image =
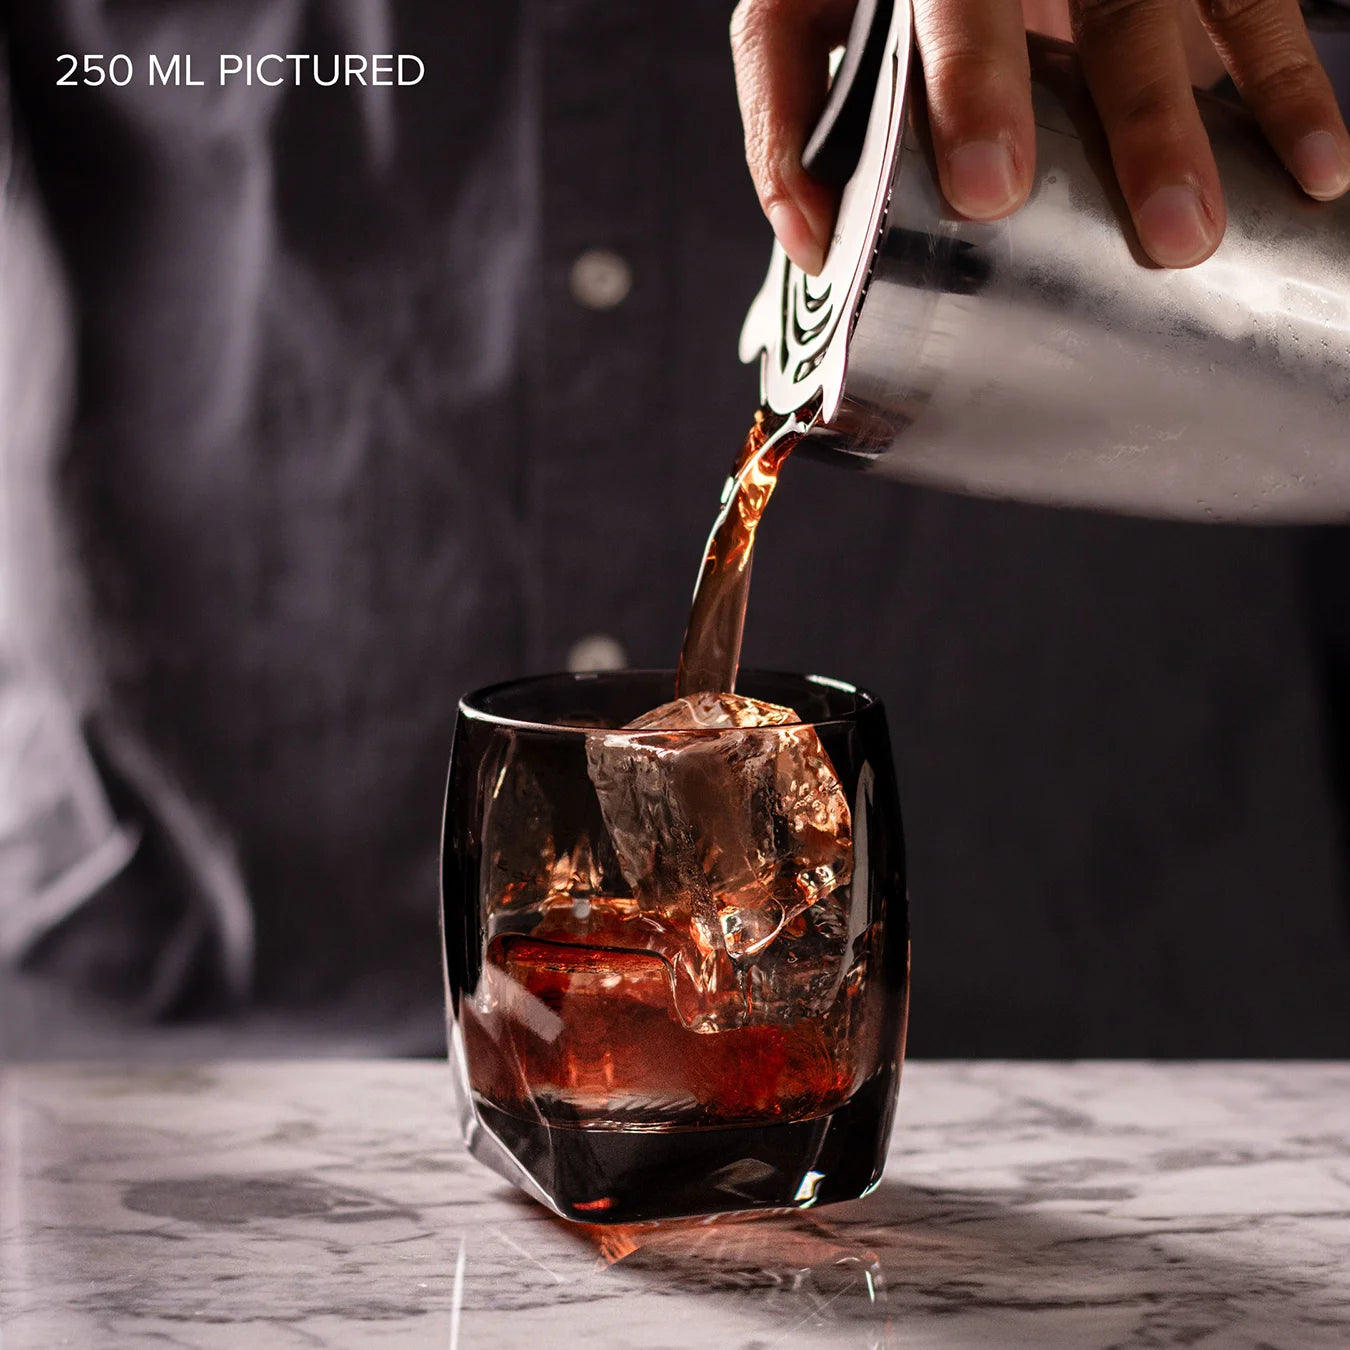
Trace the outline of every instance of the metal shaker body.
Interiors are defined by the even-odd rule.
[[[887,198],[852,306],[827,335],[829,351],[810,352],[807,300],[829,287],[832,256],[820,281],[799,274],[778,250],[742,337],[743,360],[761,355],[761,393],[777,412],[802,406],[803,370],[820,371],[823,415],[806,442],[819,453],[908,481],[979,495],[1175,518],[1277,523],[1350,520],[1350,202],[1320,204],[1305,198],[1240,108],[1199,95],[1227,197],[1230,223],[1215,256],[1186,271],[1157,268],[1140,251],[1112,173],[1106,142],[1069,47],[1033,37],[1031,49],[1037,136],[1036,180],[1029,202],[1009,220],[985,225],[956,218],[939,193],[921,117],[912,114],[903,46],[895,47],[898,90],[886,94],[895,128]],[[908,29],[897,21],[892,39],[902,45]],[[830,253],[849,235],[845,219]]]

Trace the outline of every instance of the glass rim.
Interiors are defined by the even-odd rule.
[[[793,681],[852,696],[860,701],[857,706],[845,713],[759,727],[728,727],[630,728],[541,721],[504,715],[474,705],[504,691],[558,682],[582,683],[627,677],[668,677],[672,686],[677,671],[672,668],[626,668],[608,671],[554,672],[499,681],[464,694],[458,702],[458,713],[468,720],[516,730],[542,732],[558,735],[591,735],[596,733],[637,738],[678,734],[682,736],[720,736],[732,729],[750,734],[779,732],[794,728],[820,728],[853,724],[864,714],[881,706],[880,698],[864,688],[836,678],[814,674],[751,668],[743,669],[739,675]]]

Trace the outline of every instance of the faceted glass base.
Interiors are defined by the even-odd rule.
[[[475,1156],[566,1219],[595,1224],[620,1224],[760,1209],[793,1209],[855,1199],[869,1192],[881,1178],[896,1096],[895,1076],[887,1073],[866,1084],[838,1109],[813,1119],[764,1125],[641,1132],[532,1121],[506,1114],[481,1099],[473,1101],[466,1139]]]

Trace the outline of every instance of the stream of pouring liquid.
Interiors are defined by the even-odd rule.
[[[700,692],[735,692],[746,612],[756,532],[785,460],[815,420],[816,409],[810,407],[781,420],[759,409],[723,494],[722,507],[711,532],[696,585],[677,673],[676,698]]]

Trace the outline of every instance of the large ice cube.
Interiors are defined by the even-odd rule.
[[[848,926],[843,913],[852,866],[851,812],[819,736],[789,708],[728,693],[697,693],[653,709],[618,732],[596,732],[587,740],[588,767],[622,871],[647,916],[652,948],[666,951],[677,967],[677,1006],[681,1019],[696,1029],[714,1031],[822,1011],[839,986]]]

